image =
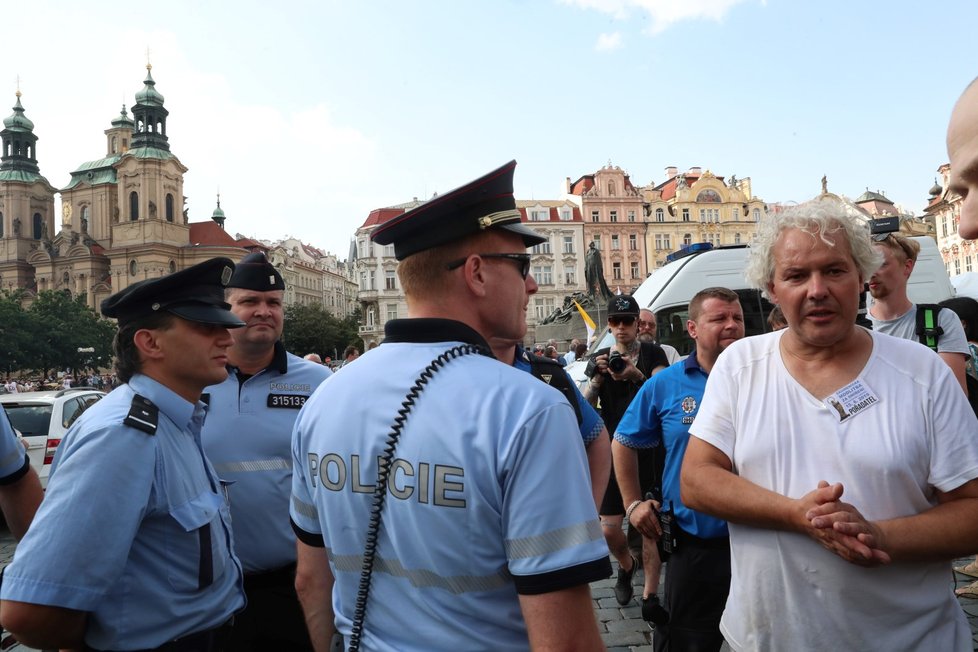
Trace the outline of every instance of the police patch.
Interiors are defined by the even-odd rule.
[[[688,396],[683,399],[681,403],[681,407],[684,413],[690,414],[696,410],[697,404],[695,398],[692,396]]]

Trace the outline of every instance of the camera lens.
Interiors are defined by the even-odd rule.
[[[609,370],[614,373],[620,373],[626,368],[626,362],[619,353],[615,352],[609,356],[608,365]]]

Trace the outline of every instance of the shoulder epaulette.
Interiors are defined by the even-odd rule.
[[[140,395],[136,394],[133,399],[129,413],[124,420],[124,424],[144,432],[150,435],[155,435],[158,424],[158,407],[154,405],[151,401]]]
[[[551,358],[523,351],[524,359],[531,364],[531,374],[543,382],[561,391],[574,410],[579,424],[583,423],[583,416],[574,391],[571,386],[571,380],[557,361]]]

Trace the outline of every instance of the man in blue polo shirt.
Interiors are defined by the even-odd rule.
[[[721,352],[732,343],[744,336],[744,319],[738,296],[729,289],[714,287],[699,291],[690,302],[687,329],[697,348],[686,360],[674,364],[645,383],[619,422],[612,447],[616,474],[627,511],[626,517],[645,537],[658,539],[662,533],[654,501],[642,499],[638,476],[637,450],[664,443],[666,452],[662,486],[663,505],[659,506],[664,515],[673,517],[671,539],[676,543],[669,560],[665,584],[665,607],[669,619],[657,618],[653,644],[656,652],[690,650],[718,650],[724,641],[718,626],[728,594],[730,576],[729,541],[726,522],[684,507],[680,496],[680,472],[689,436],[688,431],[703,395],[708,375]],[[643,617],[652,621],[647,604],[643,599]]]
[[[204,390],[210,410],[202,434],[205,451],[223,481],[229,482],[228,492],[235,538],[235,552],[241,561],[248,604],[245,610],[236,616],[229,647],[237,652],[247,652],[253,649],[286,649],[296,652],[312,649],[295,588],[296,542],[287,516],[292,477],[291,434],[298,412],[312,392],[332,373],[326,367],[288,353],[280,340],[284,321],[283,298],[285,287],[283,278],[261,252],[249,254],[236,265],[225,295],[232,312],[246,324],[232,332],[233,345],[228,349],[228,379]]]

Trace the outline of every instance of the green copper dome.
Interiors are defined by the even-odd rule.
[[[217,205],[215,209],[212,214],[212,219],[216,219],[214,220],[218,222],[217,218],[225,218],[225,212],[221,209],[220,204],[220,196],[218,193],[217,201]]]
[[[155,82],[151,75],[151,65],[147,64],[147,75],[144,81],[144,88],[137,93],[135,97],[137,104],[156,106],[162,106],[164,102],[164,96],[155,89]]]
[[[5,119],[3,123],[5,128],[13,130],[32,131],[34,127],[34,123],[26,117],[20,99],[21,94],[18,90],[15,97],[17,97],[15,105],[13,108],[14,114]]]
[[[111,125],[114,127],[134,127],[134,122],[127,114],[126,106],[123,103],[120,115],[111,120]]]

